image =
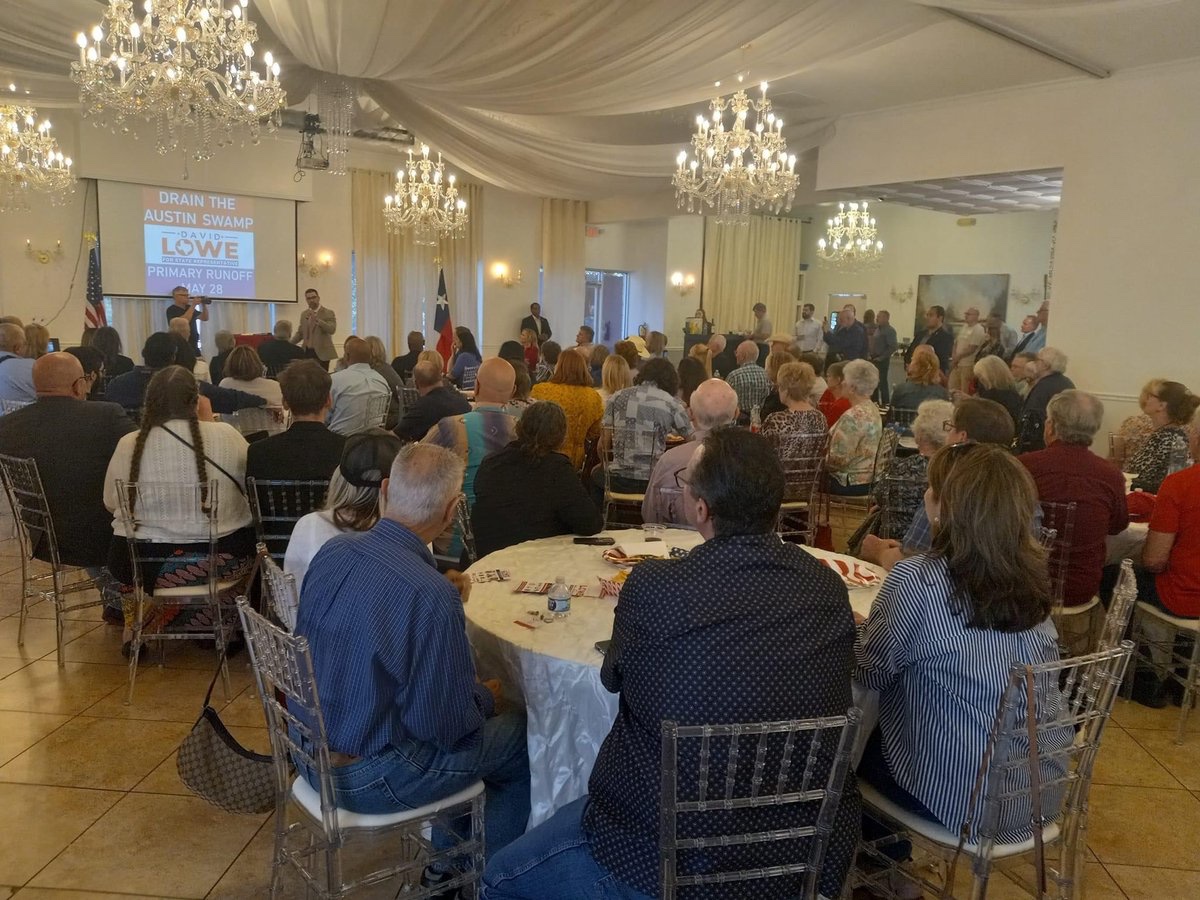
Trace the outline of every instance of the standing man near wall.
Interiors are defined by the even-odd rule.
[[[876,330],[870,341],[869,350],[870,361],[875,365],[879,373],[879,384],[876,395],[881,405],[888,405],[890,401],[889,370],[892,357],[898,346],[897,332],[890,324],[890,313],[886,310],[880,310],[876,317]]]
[[[180,318],[187,320],[189,329],[189,341],[194,347],[197,354],[201,353],[200,339],[197,321],[209,321],[208,301],[203,298],[199,300],[190,296],[189,288],[182,286],[178,286],[172,290],[173,303],[165,310],[169,330],[171,319]]]
[[[530,315],[525,317],[521,323],[521,330],[529,329],[537,335],[539,345],[550,339],[552,335],[550,324],[547,319],[541,316],[541,308],[539,303],[535,302],[530,304]]]
[[[301,313],[299,327],[291,342],[297,344],[308,351],[308,355],[314,358],[328,370],[329,363],[337,357],[332,337],[336,330],[336,315],[332,310],[322,307],[319,292],[312,288],[305,290],[305,298],[308,308]]]
[[[794,333],[800,353],[824,353],[823,329],[821,323],[814,319],[815,306],[810,303],[805,303],[802,308],[802,319],[795,324]]]
[[[980,313],[976,307],[969,307],[964,314],[965,323],[954,342],[948,386],[950,390],[966,391],[973,377],[973,369],[976,353],[986,340],[986,333],[979,323]]]

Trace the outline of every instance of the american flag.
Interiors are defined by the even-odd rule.
[[[107,324],[102,292],[99,250],[98,246],[93,246],[90,251],[89,257],[85,303],[85,310],[86,328],[99,328]]]

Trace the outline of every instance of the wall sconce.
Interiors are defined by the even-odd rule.
[[[672,274],[670,279],[671,283],[678,291],[681,297],[689,293],[694,289],[696,281],[695,277],[692,273],[685,274],[681,271],[677,271]]]
[[[25,243],[25,254],[28,258],[41,264],[47,264],[53,259],[61,259],[63,255],[62,240],[57,240],[54,250],[34,248],[31,241],[27,239]]]
[[[1032,290],[1026,291],[1019,291],[1015,289],[1010,289],[1009,297],[1022,305],[1029,305],[1032,303],[1040,304],[1042,299],[1042,290],[1035,286]]]
[[[514,277],[510,272],[508,265],[502,262],[495,262],[491,269],[492,278],[507,288],[509,288],[522,283],[522,270],[518,268]]]
[[[331,270],[332,264],[332,255],[326,252],[321,254],[316,262],[310,263],[305,253],[300,254],[297,261],[297,268],[302,271],[307,273],[309,277],[314,278],[318,277],[322,274]]]
[[[903,304],[908,302],[913,299],[914,290],[910,287],[907,291],[897,292],[893,285],[890,291],[890,298],[894,303]]]

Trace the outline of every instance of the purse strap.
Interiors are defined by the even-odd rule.
[[[226,642],[216,668],[205,695],[199,720],[204,718],[205,710],[209,708],[212,694],[228,657],[228,642]],[[264,546],[256,555],[250,572],[247,578],[246,585],[252,585],[260,570],[263,557],[269,554]]]
[[[206,462],[211,465],[227,478],[237,489],[244,498],[246,494],[245,489],[239,481],[223,467],[212,459],[206,454],[202,454]],[[164,425],[162,425],[163,430],[180,442],[194,451],[195,449],[194,445],[168,428]]]

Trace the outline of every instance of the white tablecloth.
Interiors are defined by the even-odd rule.
[[[504,569],[511,573],[512,581],[473,584],[470,600],[465,607],[468,634],[475,651],[480,678],[500,677],[506,699],[526,708],[528,719],[527,737],[532,780],[530,828],[546,820],[559,808],[586,793],[587,783],[600,747],[616,716],[619,700],[600,683],[601,656],[594,643],[611,637],[615,598],[575,597],[570,616],[530,630],[515,621],[533,622],[527,611],[546,609],[546,596],[513,593],[520,581],[550,581],[562,574],[570,584],[598,585],[598,576],[610,577],[619,570],[602,559],[603,547],[576,545],[570,536],[528,542],[498,551],[478,561],[469,571]],[[866,616],[879,589],[875,587],[850,589],[851,608]],[[691,548],[702,541],[698,533],[670,528],[663,535],[670,545]],[[639,531],[612,531],[615,540],[643,538]],[[804,548],[817,557],[839,557],[822,550]],[[882,577],[884,570],[869,566]]]

